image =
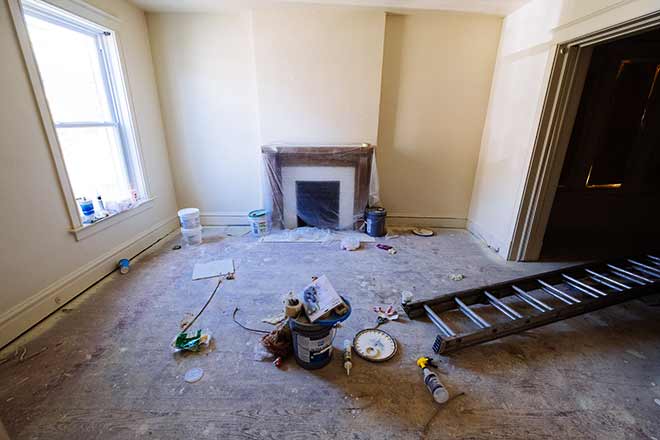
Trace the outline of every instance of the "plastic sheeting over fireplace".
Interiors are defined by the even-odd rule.
[[[262,146],[262,154],[264,161],[267,187],[265,193],[266,208],[272,212],[273,225],[277,227],[292,228],[300,226],[313,226],[332,229],[353,229],[358,221],[362,219],[364,210],[368,204],[378,199],[377,180],[374,171],[374,147],[367,144],[356,146]]]
[[[340,181],[317,181],[295,180],[297,226],[314,226],[323,228],[338,229],[339,225]],[[303,219],[312,218],[314,223],[310,224]]]

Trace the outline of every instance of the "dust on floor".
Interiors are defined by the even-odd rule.
[[[2,351],[0,359],[24,348],[23,362],[15,358],[0,366],[0,416],[14,439],[114,439],[153,438],[305,439],[526,438],[625,438],[660,439],[660,371],[660,328],[657,308],[635,301],[465,350],[442,358],[440,376],[455,399],[441,407],[435,404],[423,384],[415,359],[430,352],[436,328],[427,320],[391,322],[381,327],[397,339],[400,349],[393,360],[373,365],[354,356],[350,378],[345,375],[339,355],[323,370],[305,371],[288,358],[281,370],[266,362],[254,361],[254,350],[260,336],[244,331],[230,320],[236,306],[240,320],[253,327],[269,328],[259,320],[278,311],[284,294],[302,289],[312,277],[325,274],[353,306],[353,314],[338,331],[334,344],[339,350],[343,340],[374,324],[373,306],[397,303],[403,290],[412,291],[418,299],[557,268],[557,264],[507,263],[463,230],[440,230],[428,239],[407,234],[385,242],[398,250],[394,256],[370,243],[355,252],[341,251],[338,244],[259,243],[250,236],[227,237],[226,232],[207,228],[202,246],[171,250],[180,240],[175,234],[133,261],[131,271],[124,276],[115,272]],[[215,335],[209,350],[198,354],[174,355],[169,347],[182,319],[203,305],[216,280],[190,281],[194,263],[232,257],[236,263],[236,280],[226,282],[198,323]],[[182,376],[192,367],[202,368],[205,376],[194,384],[185,383]],[[462,281],[451,281],[449,274],[464,273]]]

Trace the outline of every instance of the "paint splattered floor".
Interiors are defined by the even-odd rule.
[[[386,242],[399,250],[394,257],[370,244],[355,252],[339,251],[339,244],[262,244],[249,237],[226,237],[221,230],[207,229],[203,246],[170,250],[180,239],[174,234],[133,261],[129,275],[113,273],[1,352],[0,359],[26,348],[23,361],[13,358],[0,366],[0,416],[14,439],[218,439],[324,439],[507,438],[660,439],[660,374],[660,308],[636,301],[472,348],[442,359],[441,377],[454,398],[442,408],[434,404],[424,386],[414,359],[430,352],[436,329],[430,322],[405,320],[382,326],[398,340],[401,349],[393,360],[383,364],[370,364],[354,356],[354,368],[347,378],[338,355],[322,370],[305,371],[289,359],[280,371],[268,362],[254,361],[254,349],[259,337],[240,328],[230,320],[233,309],[239,306],[238,319],[252,327],[269,328],[259,320],[278,311],[283,294],[304,287],[313,275],[326,274],[340,293],[348,296],[355,310],[336,336],[335,347],[375,321],[372,306],[398,302],[402,290],[411,290],[417,299],[552,269],[559,264],[506,263],[463,230],[440,230],[432,239],[406,235]],[[198,323],[214,333],[212,347],[201,354],[173,355],[169,347],[186,313],[198,311],[215,285],[213,280],[190,281],[194,262],[232,257],[236,260],[236,279],[225,283]],[[192,385],[183,381],[184,373],[195,366],[204,369],[204,377]],[[449,273],[464,273],[462,282],[450,281]]]

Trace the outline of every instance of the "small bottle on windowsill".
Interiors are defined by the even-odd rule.
[[[97,208],[96,219],[99,219],[107,217],[111,214],[106,210],[105,205],[100,194],[97,197]]]
[[[84,197],[77,199],[82,215],[82,224],[90,224],[94,222],[95,216],[94,205],[92,200],[88,200]]]

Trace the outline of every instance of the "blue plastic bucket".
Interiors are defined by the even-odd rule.
[[[332,319],[324,320],[318,320],[313,323],[302,323],[293,319],[289,319],[289,325],[292,335],[294,357],[297,363],[302,367],[309,370],[318,369],[323,367],[331,361],[333,348],[332,344],[336,333],[336,325],[350,317],[351,309],[350,303],[346,299],[342,297],[349,310],[343,315],[333,315]]]
[[[248,220],[249,218],[252,234],[254,236],[259,237],[267,235],[271,232],[272,223],[271,222],[271,215],[269,211],[262,209],[258,209],[260,210],[255,210],[248,213]]]

